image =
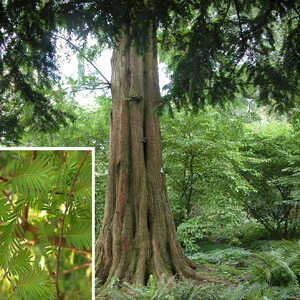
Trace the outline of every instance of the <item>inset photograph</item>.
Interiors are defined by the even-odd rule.
[[[93,154],[91,150],[25,150],[0,150],[0,247],[1,251],[0,260],[0,299],[15,299],[26,300],[45,299],[82,300],[92,299],[92,182]]]

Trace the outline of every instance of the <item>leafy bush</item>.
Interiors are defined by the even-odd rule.
[[[241,149],[244,153],[244,163],[245,167],[241,170],[247,180],[253,187],[245,197],[242,197],[243,204],[247,212],[260,223],[275,237],[291,237],[296,232],[299,227],[300,205],[300,199],[297,190],[299,190],[299,182],[293,176],[296,174],[300,164],[299,155],[300,144],[295,137],[295,133],[290,126],[282,122],[280,123],[273,123],[263,126],[258,129],[255,127],[250,130],[245,140],[243,148]]]
[[[254,220],[246,220],[247,222],[242,223],[239,227],[235,228],[234,233],[233,232],[235,239],[239,240],[239,244],[247,246],[249,245],[253,245],[255,243],[265,243],[265,240],[271,238],[271,235],[266,229],[263,225]]]
[[[219,201],[225,199],[230,200],[237,200],[241,193],[246,193],[250,187],[248,183],[239,173],[239,166],[241,162],[241,156],[239,152],[239,144],[243,135],[243,127],[240,117],[232,118],[231,114],[220,110],[220,109],[207,106],[204,110],[195,115],[187,112],[178,112],[174,114],[174,119],[166,118],[162,118],[161,122],[162,130],[163,153],[165,164],[164,170],[167,176],[168,193],[175,218],[175,222],[177,226],[184,221],[187,217],[196,216],[195,207],[211,206],[212,202],[217,203],[216,208],[220,204]]]
[[[210,206],[204,206],[199,213],[200,215],[189,219],[178,226],[177,231],[177,237],[184,247],[186,252],[190,254],[201,251],[201,247],[199,245],[199,241],[208,240],[215,242],[228,242],[232,244],[239,244],[239,241],[237,237],[237,232],[244,222],[246,217],[240,206],[230,203],[230,198],[228,198],[227,205],[225,205],[226,201],[218,201],[220,207],[218,207],[216,202]]]

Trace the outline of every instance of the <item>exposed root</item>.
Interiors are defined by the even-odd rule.
[[[199,271],[191,270],[187,271],[187,268],[184,273],[182,272],[181,274],[186,274],[184,279],[180,278],[179,280],[176,276],[169,277],[164,274],[160,274],[160,276],[157,280],[157,286],[161,289],[169,291],[176,287],[176,285],[179,281],[192,280],[194,284],[200,286],[204,286],[210,284],[219,284],[223,286],[230,287],[235,287],[239,286],[235,283],[227,281],[216,279],[201,275]],[[104,299],[108,300],[114,298],[110,298],[109,293],[113,286],[118,289],[123,293],[127,295],[132,297],[136,296],[136,288],[144,286],[146,285],[135,284],[131,284],[127,282],[121,281],[117,281],[117,282],[106,285],[101,288],[100,293],[97,293],[96,300],[100,300]]]

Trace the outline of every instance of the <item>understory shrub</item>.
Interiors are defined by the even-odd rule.
[[[244,245],[248,245],[254,242],[258,243],[262,240],[266,240],[270,238],[271,236],[270,234],[263,225],[259,223],[254,220],[248,220],[242,224],[237,228],[236,229],[234,233],[234,237],[238,240],[240,244]]]
[[[177,237],[184,247],[186,252],[190,254],[198,252],[202,249],[199,245],[200,241],[208,240],[216,243],[225,242],[232,244],[239,244],[238,234],[239,230],[244,223],[247,220],[245,214],[239,206],[229,205],[227,208],[214,206],[210,208],[206,207],[201,210],[201,215],[191,218],[177,226]]]
[[[243,204],[245,209],[251,217],[255,219],[260,223],[271,233],[274,238],[290,238],[295,235],[300,225],[300,205],[299,182],[298,172],[300,163],[300,141],[296,139],[296,133],[289,124],[282,122],[276,122],[257,127],[254,124],[245,137],[244,146],[240,149],[243,153],[243,162],[244,166],[241,171],[254,190],[249,190],[248,194],[241,198]]]

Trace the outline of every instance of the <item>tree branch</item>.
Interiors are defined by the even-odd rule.
[[[81,162],[72,182],[71,187],[68,198],[66,202],[65,209],[61,222],[60,233],[57,251],[56,256],[56,273],[55,271],[56,279],[56,296],[57,300],[59,300],[60,299],[59,294],[59,260],[62,246],[64,230],[65,219],[70,207],[71,201],[73,194],[74,187],[78,177],[80,171],[83,165],[91,151],[86,151],[86,153]]]
[[[9,282],[12,287],[13,291],[15,292],[16,291],[16,287],[12,281],[9,276],[8,271],[6,271],[4,275],[3,279],[6,278]]]
[[[82,54],[81,55],[86,61],[92,65],[97,72],[104,80],[106,84],[109,88],[111,88],[111,84],[110,82],[96,66],[88,57]],[[80,52],[80,49],[74,44],[69,40],[62,36],[55,34],[53,35],[56,37],[62,39],[68,43],[72,47],[77,51]]]
[[[21,222],[20,225],[21,225],[24,232],[28,231],[28,232],[32,233],[33,237],[33,241],[27,241],[27,243],[32,245],[36,245],[39,243],[38,234],[38,227],[33,225],[29,223],[27,219],[20,217]],[[75,247],[68,247],[67,243],[65,238],[62,238],[61,247],[62,248],[67,250],[74,251],[77,253],[82,254],[91,254],[92,252],[91,250],[83,249],[78,249]],[[59,244],[60,237],[59,237],[54,234],[47,236],[48,241],[54,246],[58,246]]]
[[[78,249],[74,247],[68,247],[66,243],[66,241],[63,237],[62,247],[61,248],[65,250],[73,251],[81,255],[85,255],[90,254],[88,255],[92,254],[92,252],[91,250],[83,249]],[[49,237],[48,240],[53,246],[58,246],[58,242],[57,242],[59,238],[56,235],[53,239],[53,237]],[[20,243],[23,245],[28,245],[33,246],[31,245],[36,245],[39,244],[34,242],[36,241],[27,241],[29,240]]]
[[[220,24],[219,29],[220,31],[222,27],[223,26],[229,11],[231,5],[231,1],[228,1],[228,4],[225,12],[223,16],[223,18]]]
[[[79,265],[73,267],[69,269],[63,271],[63,274],[66,274],[76,270],[85,268],[90,266],[91,264],[91,262],[87,262],[89,263],[86,263]]]
[[[242,25],[240,17],[240,12],[237,0],[234,0],[236,11],[238,19],[238,21],[240,32],[241,37],[243,44],[244,51],[246,51],[247,47],[247,43],[243,33]]]
[[[8,182],[9,180],[6,178],[2,176],[0,176],[0,180],[4,182]]]
[[[14,210],[15,208],[15,207],[10,197],[10,193],[9,195],[5,190],[2,190],[2,194],[5,196],[12,207]]]

